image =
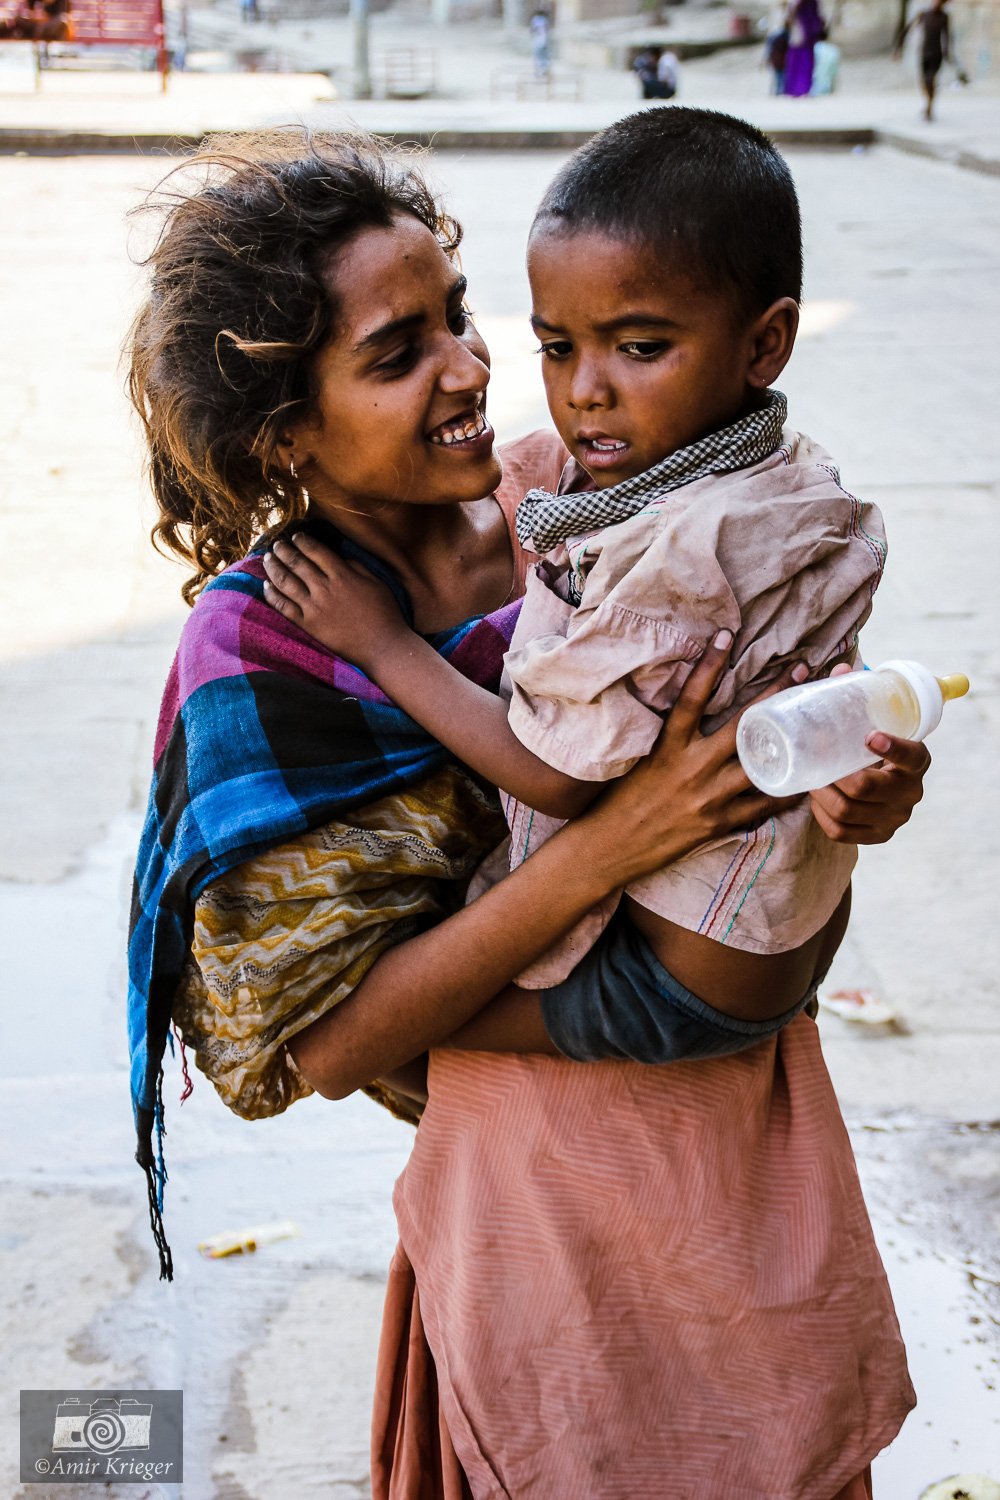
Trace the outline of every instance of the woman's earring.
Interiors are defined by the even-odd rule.
[[[297,480],[298,476],[294,462],[294,459],[290,459],[289,464],[289,469],[290,475],[293,480]]]

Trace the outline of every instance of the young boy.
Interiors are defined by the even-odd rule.
[[[886,556],[879,513],[842,490],[836,468],[821,447],[784,426],[786,399],[771,388],[790,357],[797,329],[802,267],[799,207],[788,167],[765,136],[739,120],[704,110],[650,110],[616,123],[575,154],[548,188],[530,233],[528,268],[550,414],[570,456],[556,493],[530,491],[517,512],[517,536],[540,560],[531,574],[507,664],[510,706],[463,680],[405,625],[390,602],[372,613],[370,587],[365,593],[366,669],[388,695],[473,768],[505,789],[513,865],[649,750],[692,665],[722,630],[733,635],[730,663],[710,705],[709,731],[734,714],[796,658],[815,672],[851,660]],[[518,981],[539,990],[548,1034],[571,1057],[633,1056],[649,1062],[738,1050],[776,1029],[800,1009],[826,959],[831,924],[843,919],[855,850],[828,841],[801,800],[750,833],[719,841],[628,889],[628,916],[595,946],[613,911],[599,911]],[[300,549],[281,543],[278,557],[309,587],[296,598],[306,629],[343,654],[352,575],[305,536]],[[609,1011],[612,993],[634,999],[632,1018]]]

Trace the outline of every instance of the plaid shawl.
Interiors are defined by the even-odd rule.
[[[184,628],[165,690],[155,743],[153,777],[135,872],[128,950],[128,1020],[133,1108],[138,1139],[137,1160],[146,1172],[151,1225],[160,1255],[161,1278],[172,1279],[172,1263],[162,1224],[164,1182],[162,1072],[173,999],[189,950],[195,900],[210,881],[240,863],[349,809],[411,785],[448,759],[448,752],[361,673],[282,617],[263,600],[263,546],[207,584]],[[521,601],[428,639],[463,675],[495,692]],[[408,619],[413,614],[399,583],[380,562],[320,523],[309,527],[344,555],[359,559],[391,588]]]

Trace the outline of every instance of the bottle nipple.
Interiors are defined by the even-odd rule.
[[[945,702],[960,698],[970,691],[970,680],[963,674],[957,673],[937,678],[942,697]]]

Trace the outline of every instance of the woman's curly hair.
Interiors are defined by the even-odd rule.
[[[218,137],[159,185],[143,207],[163,216],[155,246],[143,262],[152,272],[149,293],[130,330],[128,392],[146,430],[151,484],[160,512],[152,540],[195,565],[181,592],[188,604],[218,571],[246,554],[263,533],[303,518],[308,500],[280,460],[276,448],[289,420],[307,414],[314,396],[313,360],[330,336],[337,310],[323,276],[339,249],[362,229],[387,227],[397,212],[410,213],[430,229],[450,256],[457,250],[461,233],[410,161],[369,137],[281,128],[249,136]]]

